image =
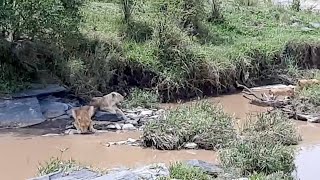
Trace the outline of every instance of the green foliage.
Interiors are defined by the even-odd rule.
[[[191,167],[182,163],[175,163],[170,166],[170,178],[174,179],[187,180],[207,180],[214,179],[211,177],[201,170],[199,168]]]
[[[266,141],[277,142],[284,145],[297,145],[301,138],[294,123],[282,112],[277,110],[269,113],[261,113],[256,116],[252,116],[248,121],[247,119],[243,132],[244,135],[249,136],[260,138],[265,140]]]
[[[130,93],[129,97],[125,99],[124,105],[125,103],[126,108],[135,108],[139,106],[141,107],[150,108],[157,108],[159,102],[159,98],[157,94],[155,92],[151,91],[147,91],[136,88],[134,88]]]
[[[168,150],[181,149],[186,142],[194,142],[198,144],[199,148],[211,150],[215,150],[227,147],[229,142],[236,139],[236,133],[232,123],[233,123],[233,118],[223,112],[221,108],[213,106],[208,102],[201,102],[188,106],[184,106],[169,112],[168,113],[165,120],[154,121],[150,122],[145,126],[142,139],[146,147],[154,147],[158,149]]]
[[[313,85],[307,88],[303,88],[299,93],[299,96],[313,104],[317,106],[319,106],[320,104],[320,85]]]
[[[255,174],[251,175],[249,179],[252,180],[294,180],[294,178],[290,175],[284,173],[280,171],[280,172],[273,173],[269,175],[264,175],[263,173],[257,174]]]
[[[288,175],[295,169],[294,161],[295,153],[295,147],[291,147],[287,145],[296,145],[301,139],[293,123],[280,111],[276,111],[268,113],[263,113],[249,119],[242,133],[242,138],[231,143],[231,145],[219,152],[219,158],[222,165],[226,168],[232,168],[240,170],[241,174],[247,176],[252,175],[251,179],[273,179],[277,178],[284,179],[290,179]]]
[[[1,31],[6,33],[6,36],[12,35],[13,40],[26,36],[33,39],[50,40],[51,43],[54,40],[61,41],[62,37],[66,38],[67,35],[70,39],[70,32],[77,32],[78,25],[81,17],[79,13],[79,9],[84,1],[82,0],[78,1],[74,0],[69,1],[63,0],[59,1],[53,0],[45,0],[41,1],[33,0],[17,0],[13,1],[7,0],[3,0],[0,6],[1,17],[0,26]]]
[[[74,160],[70,160],[66,161],[61,160],[61,158],[51,158],[51,159],[43,164],[40,164],[38,168],[38,174],[41,175],[39,176],[44,175],[59,171],[66,172],[70,170],[76,170],[78,167],[75,162]]]
[[[103,39],[105,40],[97,39],[93,40],[89,41],[85,41],[80,45],[80,49],[71,54],[66,62],[60,64],[61,71],[63,74],[62,76],[68,78],[64,80],[70,84],[76,95],[81,96],[85,98],[89,98],[92,96],[101,95],[108,92],[110,80],[114,74],[114,66],[117,64],[114,62],[119,62],[121,59],[121,50],[120,44],[117,44],[115,39]]]
[[[248,137],[241,140],[234,141],[232,145],[228,148],[221,150],[219,154],[220,161],[223,166],[227,168],[233,167],[240,169],[243,175],[249,175],[255,172],[261,173],[270,174],[280,171],[282,171],[287,174],[290,174],[295,168],[294,161],[295,155],[295,151],[293,147],[288,147],[281,144],[275,141],[272,143],[258,137]]]

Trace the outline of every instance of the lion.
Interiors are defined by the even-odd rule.
[[[101,97],[94,97],[89,104],[89,105],[93,106],[97,109],[98,109],[112,113],[119,114],[125,119],[123,120],[128,120],[128,119],[124,113],[116,106],[118,105],[119,107],[124,100],[124,98],[120,93],[116,92],[112,92],[108,94]]]
[[[79,134],[90,132],[96,132],[96,129],[94,129],[93,124],[92,117],[95,113],[95,111],[94,106],[83,106],[81,107],[76,109],[72,109],[71,111],[74,119],[75,120],[74,125],[76,128]]]
[[[280,96],[293,97],[295,93],[295,88],[293,87],[288,87],[288,88],[272,89],[269,90],[269,95],[276,96]]]
[[[309,87],[312,85],[316,84],[320,84],[320,81],[317,79],[301,79],[299,80],[298,81],[298,85],[299,89],[301,89]]]

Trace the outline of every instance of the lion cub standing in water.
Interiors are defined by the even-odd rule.
[[[74,125],[79,133],[96,132],[96,129],[93,128],[93,123],[92,119],[91,119],[95,112],[94,106],[83,106],[81,107],[76,109],[72,109],[72,115],[74,119],[75,120]]]
[[[112,92],[102,97],[95,97],[91,99],[90,105],[103,111],[108,111],[108,112],[116,114],[116,113],[119,114],[126,120],[128,119],[125,115],[117,106],[122,104],[120,103],[124,101],[124,98],[121,94],[117,92]]]

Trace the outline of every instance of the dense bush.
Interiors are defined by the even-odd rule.
[[[261,173],[270,174],[280,171],[282,171],[287,174],[290,174],[295,168],[294,162],[295,154],[294,148],[292,147],[283,146],[282,144],[275,141],[272,143],[258,137],[248,137],[241,140],[235,141],[233,143],[229,148],[224,149],[219,153],[219,157],[222,165],[228,168],[232,167],[240,169],[243,175],[249,175],[255,172]]]
[[[221,149],[228,146],[229,142],[236,139],[236,133],[233,124],[233,118],[222,111],[222,108],[214,106],[207,102],[200,102],[189,106],[185,106],[171,111],[166,114],[166,120],[153,121],[147,124],[144,129],[142,138],[145,146],[166,150],[171,150],[183,148],[183,145],[188,142],[194,142],[198,144],[199,148],[211,150]]]
[[[285,145],[297,145],[301,138],[293,121],[287,117],[284,113],[278,110],[267,113],[261,113],[256,116],[251,116],[251,118],[247,120],[242,133],[246,136],[250,136],[262,139],[266,141],[275,142]]]

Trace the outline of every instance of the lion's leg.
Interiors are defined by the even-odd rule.
[[[73,123],[76,129],[78,134],[82,133],[81,132],[80,126],[79,126],[77,122],[75,122]]]
[[[122,116],[124,120],[128,120],[128,118],[126,116],[119,108],[115,107],[115,111]]]
[[[92,132],[96,132],[96,130],[93,126],[93,122],[91,122],[89,128],[90,131]]]
[[[101,107],[100,110],[105,111],[112,113],[116,113],[116,110],[114,108],[108,107]]]

